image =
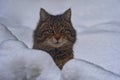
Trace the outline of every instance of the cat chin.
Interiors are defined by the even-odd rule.
[[[47,43],[51,46],[57,48],[61,47],[62,46],[66,43],[66,41],[61,43],[62,42],[57,43],[53,43],[49,41]]]

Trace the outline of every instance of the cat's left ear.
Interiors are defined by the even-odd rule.
[[[63,13],[64,16],[68,21],[71,20],[71,8],[70,8]]]
[[[41,8],[40,13],[40,15],[41,21],[45,21],[47,18],[48,20],[49,14],[45,9]]]

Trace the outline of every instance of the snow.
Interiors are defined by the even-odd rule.
[[[27,47],[23,42],[19,41],[18,40],[13,38],[14,39],[10,39],[15,36],[9,34],[9,32],[4,26],[0,26],[3,33],[4,35],[4,32],[6,36],[3,36],[8,38],[4,39],[4,41],[1,41],[0,46],[0,72],[1,70],[0,76],[0,80],[25,80],[23,79],[31,80],[35,80],[38,76],[39,80],[60,80],[59,79],[61,74],[58,68],[55,64],[50,56],[46,53],[42,51],[33,50],[28,48]],[[45,76],[48,75],[47,77]],[[2,37],[1,35],[0,37]],[[8,37],[9,35],[9,39]],[[54,79],[53,78],[54,75]],[[6,32],[8,33],[5,33]]]
[[[120,44],[120,5],[120,1],[118,0],[76,0],[78,1],[70,0],[60,0],[62,1],[54,0],[18,0],[20,1],[14,0],[0,0],[0,80],[120,80],[120,54],[119,56],[120,48],[119,50]],[[39,18],[39,12],[41,7],[45,9],[50,13],[55,15],[58,14],[62,13],[69,8],[73,9],[72,10],[72,19],[73,25],[75,28],[77,32],[77,40],[74,46],[74,56],[75,58],[66,63],[62,70],[59,70],[52,59],[46,52],[38,50],[35,50],[31,49],[33,44],[33,32],[35,28]]]
[[[101,66],[108,70],[109,70],[115,73],[120,74],[120,64],[118,64],[120,61],[120,54],[119,56],[120,51],[119,46],[120,48],[120,26],[118,24],[114,23],[110,22],[112,23],[104,23],[93,27],[87,30],[80,33],[78,33],[76,45],[75,43],[74,48],[74,52],[75,58],[79,59],[83,59],[93,63]],[[81,45],[78,45],[79,44]]]
[[[3,24],[0,24],[0,43],[5,40],[10,39],[16,40],[14,39],[16,39],[15,36],[14,37],[10,31],[8,31],[8,29],[6,27],[5,28]]]
[[[119,75],[117,75],[109,71],[107,71],[104,69],[96,65],[86,61],[79,59],[74,59],[70,61],[64,66],[64,67],[62,71],[64,80],[120,80],[120,79]]]

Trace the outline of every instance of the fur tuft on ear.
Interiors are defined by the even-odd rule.
[[[63,14],[66,19],[67,20],[69,20],[67,21],[71,20],[71,8],[70,8],[63,13]]]
[[[45,9],[41,8],[40,13],[40,19],[41,21],[45,21],[49,16],[49,14],[46,10],[45,12]]]

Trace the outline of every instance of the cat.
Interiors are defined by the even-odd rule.
[[[61,69],[63,68],[64,64],[74,57],[73,52],[73,46],[76,40],[76,31],[73,27],[71,21],[71,9],[66,10],[64,13],[57,15],[53,15],[49,13],[45,10],[42,8],[41,7],[40,14],[40,19],[38,23],[37,28],[35,29],[33,37],[34,37],[33,48],[34,49],[42,50],[48,52],[46,53],[50,54],[57,66]]]

